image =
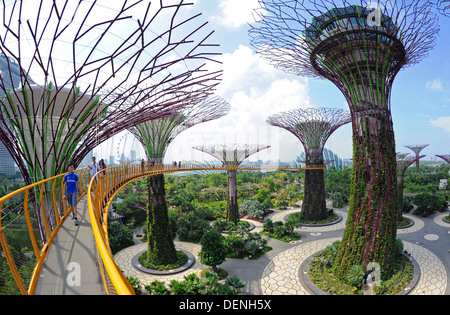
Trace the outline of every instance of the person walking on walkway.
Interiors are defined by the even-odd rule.
[[[94,156],[92,159],[92,163],[88,166],[90,169],[91,179],[93,178],[98,171],[100,171],[100,167],[98,163],[96,163],[96,159]]]
[[[104,170],[106,170],[106,166],[103,159],[101,159],[98,164],[99,166],[99,167],[98,171],[101,172],[100,177],[102,177],[103,178],[106,173]]]
[[[68,202],[71,207],[72,217],[75,221],[74,222],[76,226],[78,225],[77,212],[77,191],[81,193],[81,189],[79,180],[78,175],[74,173],[74,165],[71,163],[68,168],[68,173],[64,177],[63,185],[64,197]]]

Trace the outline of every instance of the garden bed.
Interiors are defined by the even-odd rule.
[[[178,260],[177,263],[163,266],[156,266],[146,261],[147,250],[141,252],[136,255],[132,258],[132,265],[138,270],[145,273],[156,275],[163,275],[174,274],[182,272],[186,270],[192,266],[195,261],[195,257],[189,252],[185,250],[181,249],[177,249]]]
[[[327,213],[327,218],[319,221],[313,221],[307,220],[301,217],[301,212],[295,213],[289,216],[300,217],[300,222],[302,226],[313,227],[318,227],[332,225],[336,224],[342,221],[342,216],[330,209]]]
[[[333,273],[333,264],[325,261],[331,259],[327,256],[326,249],[306,259],[302,265],[300,271],[301,280],[313,294],[322,295],[362,295],[365,293],[362,284],[364,277],[362,270],[356,273],[356,268],[348,273],[346,281],[336,279]],[[420,271],[418,264],[412,257],[403,254],[398,256],[395,265],[395,274],[389,279],[381,282],[380,286],[374,286],[373,295],[405,295],[412,291],[419,279]]]

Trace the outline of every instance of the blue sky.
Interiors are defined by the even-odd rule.
[[[291,134],[279,128],[269,126],[264,122],[268,116],[279,112],[301,107],[330,107],[347,108],[344,98],[334,85],[327,81],[294,76],[275,69],[260,58],[251,46],[247,23],[253,21],[252,13],[254,8],[258,6],[257,0],[196,0],[194,5],[190,10],[202,13],[204,19],[209,21],[209,27],[215,30],[213,41],[220,44],[222,67],[224,71],[223,81],[216,93],[229,100],[232,107],[230,114],[224,118],[199,125],[184,132],[171,144],[166,156],[166,163],[175,160],[210,160],[205,154],[192,150],[192,146],[202,144],[241,142],[267,144],[273,147],[249,159],[291,161],[304,150],[301,143]],[[450,154],[450,61],[449,56],[450,34],[450,18],[441,17],[441,31],[435,48],[426,59],[419,64],[404,70],[397,76],[392,92],[392,111],[398,152],[412,152],[404,145],[417,144],[431,144],[423,152],[428,160],[438,154]],[[352,158],[351,125],[346,125],[334,133],[327,143],[327,147],[344,158]]]

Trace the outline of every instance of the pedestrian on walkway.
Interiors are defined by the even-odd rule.
[[[101,159],[98,164],[99,166],[98,172],[99,171],[101,172],[100,177],[102,177],[107,174],[106,173],[104,170],[106,170],[106,166],[103,159]]]
[[[81,189],[79,180],[78,175],[74,173],[74,164],[70,163],[68,167],[68,174],[64,175],[63,188],[63,198],[66,199],[71,207],[72,214],[72,218],[76,226],[78,225],[77,212],[77,191],[81,193]]]
[[[141,173],[144,174],[145,168],[145,163],[144,159],[141,159]]]
[[[92,159],[92,163],[88,166],[90,169],[91,178],[94,177],[97,172],[100,171],[100,167],[98,163],[96,163],[96,159],[94,156]]]

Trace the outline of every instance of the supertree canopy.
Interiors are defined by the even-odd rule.
[[[333,132],[342,126],[351,122],[351,117],[349,112],[341,109],[327,108],[309,108],[307,109],[297,109],[271,116],[265,121],[270,125],[282,128],[287,130],[296,136],[304,146],[306,159],[305,163],[307,168],[310,166],[324,165],[323,153],[326,142]],[[327,214],[325,192],[324,177],[324,173],[323,169],[306,169],[304,195],[301,214],[303,218],[313,221],[318,221],[326,218]]]
[[[170,143],[182,132],[198,124],[221,118],[227,114],[230,109],[230,105],[226,100],[216,96],[217,97],[211,97],[190,107],[177,111],[166,117],[150,120],[137,125],[130,130],[145,148],[150,164],[159,164],[163,162],[163,158]],[[172,236],[169,221],[167,205],[165,201],[164,174],[159,174],[148,177],[148,190],[147,231],[148,250],[147,253],[147,261],[157,265],[163,265],[172,264],[176,262],[178,258]]]
[[[261,8],[256,11],[259,18],[250,31],[253,45],[261,56],[278,68],[291,73],[330,80],[343,94],[352,114],[354,162],[351,192],[347,224],[334,267],[337,277],[342,279],[353,265],[361,265],[365,268],[371,262],[379,263],[383,278],[390,277],[393,271],[394,260],[393,247],[395,243],[397,225],[396,214],[397,204],[395,139],[391,111],[391,92],[394,80],[399,71],[424,59],[435,44],[439,26],[435,3],[419,0],[389,0],[381,2],[336,0],[293,1],[289,0],[260,0]]]
[[[448,163],[450,163],[450,154],[448,155],[435,155],[438,157],[442,159]]]
[[[222,144],[218,145],[207,145],[195,146],[192,148],[211,155],[221,161],[223,165],[228,167],[228,193],[227,216],[227,220],[236,224],[239,220],[237,196],[237,184],[236,182],[237,168],[244,160],[252,155],[271,147],[266,145],[248,144]]]
[[[230,105],[228,101],[218,96],[212,96],[198,103],[175,112],[169,116],[151,120],[141,123],[130,129],[130,132],[139,140],[146,150],[146,152],[149,162],[162,163],[164,156],[169,145],[180,133],[198,124],[218,119],[228,114],[230,110]]]
[[[439,9],[444,15],[448,16],[448,15],[450,12],[450,0],[438,0],[437,3]]]
[[[401,220],[403,211],[403,189],[404,175],[407,169],[414,163],[421,158],[425,157],[425,155],[412,157],[408,154],[402,153],[397,153],[397,176],[398,198],[398,219]]]
[[[410,145],[404,146],[407,148],[411,150],[415,153],[416,158],[415,163],[416,161],[416,171],[419,171],[420,169],[419,161],[420,159],[419,157],[422,150],[429,146],[429,144],[424,144],[426,145]]]
[[[2,72],[0,78],[1,105],[3,114],[0,118],[0,137],[22,172],[27,184],[65,172],[69,160],[78,165],[86,154],[105,140],[122,131],[144,121],[169,115],[178,109],[196,104],[213,93],[214,87],[220,82],[220,72],[208,72],[204,63],[217,53],[212,51],[217,45],[209,44],[208,39],[213,32],[205,32],[205,23],[197,21],[200,14],[186,18],[187,7],[191,4],[181,0],[166,4],[139,0],[105,1],[29,1],[25,4],[17,0],[3,4],[2,22],[4,26],[0,32],[0,54],[2,61]]]

